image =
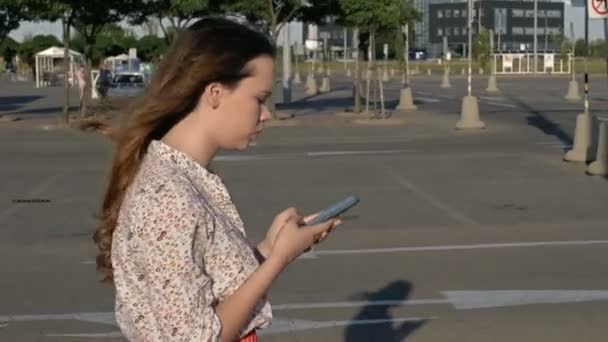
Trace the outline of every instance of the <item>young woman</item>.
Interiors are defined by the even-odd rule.
[[[243,25],[222,18],[204,18],[185,30],[162,62],[154,78],[118,136],[110,177],[102,208],[102,220],[93,237],[98,247],[97,268],[116,289],[116,319],[124,335],[131,341],[256,341],[255,330],[268,326],[272,317],[271,308],[266,298],[267,291],[278,275],[297,257],[325,238],[332,229],[341,223],[338,218],[318,225],[302,227],[309,218],[303,218],[291,207],[275,217],[263,241],[254,246],[248,242],[243,224],[227,190],[219,177],[207,168],[220,149],[245,149],[261,131],[262,123],[271,117],[264,103],[270,95],[274,79],[273,70],[274,47],[264,35]]]

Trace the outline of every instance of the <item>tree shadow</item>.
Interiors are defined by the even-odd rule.
[[[527,124],[538,129],[547,135],[556,137],[562,143],[564,152],[573,144],[573,137],[568,133],[558,124],[549,119],[542,112],[515,98],[511,97],[509,99],[532,115],[526,116]]]
[[[394,323],[399,319],[394,319],[389,311],[394,307],[398,307],[400,302],[407,300],[412,290],[412,284],[404,280],[397,280],[389,284],[383,288],[375,292],[367,292],[361,295],[357,296],[357,300],[365,300],[369,302],[351,321],[345,332],[345,342],[366,342],[370,341],[397,342],[403,341],[415,331],[427,323],[428,319],[422,319],[402,320],[402,322]]]
[[[26,104],[37,100],[43,97],[38,95],[30,95],[26,96],[0,96],[0,111],[12,111],[16,110],[20,108]]]

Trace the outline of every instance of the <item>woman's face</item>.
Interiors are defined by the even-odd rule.
[[[218,90],[211,89],[210,93],[213,110],[207,119],[208,128],[212,129],[207,133],[212,135],[219,148],[245,150],[249,145],[262,131],[262,123],[270,119],[271,115],[265,103],[272,91],[274,75],[273,70],[273,59],[268,56],[261,56],[252,60],[247,64],[246,69],[251,70],[251,76],[241,80],[235,88],[222,87]]]

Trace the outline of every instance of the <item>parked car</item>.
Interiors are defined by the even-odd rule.
[[[122,72],[117,74],[113,77],[108,94],[109,97],[128,97],[137,96],[141,94],[145,88],[144,77],[143,73],[135,72]]]

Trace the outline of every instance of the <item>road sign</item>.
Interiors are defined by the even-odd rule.
[[[590,19],[599,19],[608,18],[608,0],[589,0],[588,13]]]

